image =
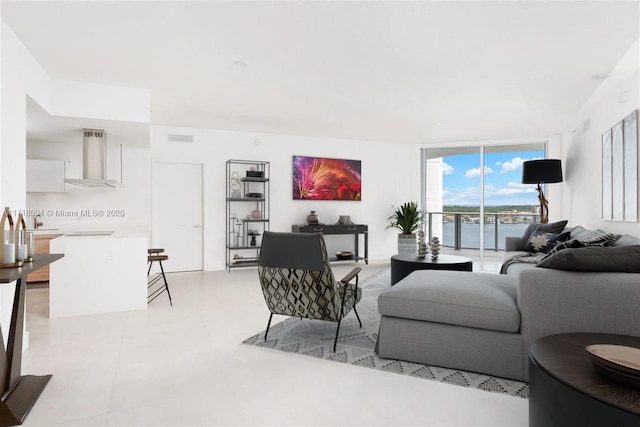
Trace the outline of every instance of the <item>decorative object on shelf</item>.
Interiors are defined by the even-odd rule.
[[[340,251],[336,253],[336,257],[339,259],[352,259],[354,255],[355,254],[351,251]]]
[[[319,218],[315,211],[310,211],[310,214],[306,217],[307,224],[318,224],[319,222]]]
[[[260,199],[264,197],[263,193],[249,192],[250,193],[246,193],[246,197],[249,198],[256,198]]]
[[[420,230],[418,233],[418,258],[424,259],[425,258],[428,251],[427,244],[426,246],[425,239],[425,235],[424,231]]]
[[[423,212],[418,209],[417,202],[411,201],[404,204],[397,208],[394,207],[394,213],[388,217],[389,225],[385,228],[394,228],[401,232],[398,236],[398,254],[416,254],[416,237],[415,232],[423,221]]]
[[[602,216],[604,220],[623,221],[629,221],[636,222],[638,218],[638,205],[637,201],[638,191],[638,148],[637,111],[636,109],[602,135]]]
[[[264,178],[264,171],[256,171],[255,168],[251,168],[253,169],[251,170],[246,171],[246,177],[251,178]]]
[[[9,207],[5,207],[2,217],[0,220],[0,230],[2,230],[3,236],[3,241],[1,246],[0,244],[0,258],[2,261],[0,268],[11,268],[20,267],[23,265],[22,261],[17,261],[16,244],[15,237],[16,239],[16,234],[13,219],[11,215]],[[8,228],[6,227],[8,222]]]
[[[257,220],[262,218],[262,212],[258,209],[254,209],[256,210],[252,210],[250,216],[251,214],[251,219],[255,219]]]
[[[361,160],[351,160],[311,157],[293,156],[293,200],[344,200],[361,201]]]
[[[433,237],[431,240],[430,245],[430,249],[432,254],[431,257],[432,260],[437,260],[438,258],[439,253],[440,249],[440,242],[438,237]]]
[[[346,225],[351,225],[353,224],[350,218],[350,215],[340,215],[338,220],[337,224]]]
[[[548,201],[545,197],[541,185],[545,183],[555,183],[563,181],[562,173],[561,160],[555,159],[543,159],[539,160],[531,160],[523,162],[522,184],[537,184],[538,197],[540,204],[540,223],[544,224],[548,223]]]
[[[256,234],[251,234],[250,246],[254,246],[254,248],[257,244],[256,238]]]
[[[29,260],[28,251],[26,224],[23,216],[20,212],[16,225],[16,234],[15,238],[16,252],[16,260],[24,262],[33,262],[32,256]]]
[[[229,185],[231,193],[231,197],[234,198],[239,198],[241,197],[241,193],[240,191],[241,187],[241,183],[239,173],[235,171],[231,173],[229,180]]]

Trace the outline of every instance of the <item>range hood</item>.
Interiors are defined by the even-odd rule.
[[[106,138],[106,132],[101,129],[83,129],[84,134],[83,139],[83,179],[65,179],[65,183],[87,187],[102,187],[119,188],[123,187],[121,175],[120,181],[106,178],[107,151]],[[120,170],[122,176],[122,149],[120,146]]]

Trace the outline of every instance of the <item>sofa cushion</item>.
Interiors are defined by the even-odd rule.
[[[524,250],[530,237],[535,230],[540,230],[551,233],[557,234],[562,232],[568,222],[567,220],[565,220],[552,223],[543,224],[537,223],[533,223],[528,226],[521,238],[519,248]]]
[[[640,273],[640,245],[630,245],[628,246],[618,246],[610,247],[590,246],[582,248],[571,249],[567,249],[560,251],[553,255],[545,258],[538,263],[538,267],[576,271],[603,272],[617,272]]]
[[[621,236],[616,234],[608,233],[599,229],[591,231],[585,235],[584,235],[578,240],[583,243],[587,246],[614,246],[616,242]]]
[[[636,237],[626,234],[619,238],[616,242],[616,246],[625,246],[636,245],[640,245],[640,238]]]
[[[538,252],[547,253],[557,245],[569,239],[570,233],[568,232],[557,234],[544,231],[540,229],[536,229],[531,235],[524,250],[531,252]]]
[[[517,278],[505,275],[451,271],[423,270],[413,272],[378,297],[378,308],[381,315],[499,331],[510,332],[518,332],[520,325],[520,315],[516,304]]]

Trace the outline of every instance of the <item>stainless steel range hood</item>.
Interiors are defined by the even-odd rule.
[[[119,188],[123,187],[122,180],[122,150],[120,146],[120,168],[121,174],[120,181],[106,178],[107,153],[106,132],[101,129],[83,129],[84,134],[83,139],[83,179],[65,179],[65,183],[87,187],[104,187]]]

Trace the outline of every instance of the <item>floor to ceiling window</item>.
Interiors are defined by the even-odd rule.
[[[506,236],[520,236],[529,223],[537,220],[538,201],[535,186],[521,184],[522,162],[545,157],[545,142],[531,144],[491,145],[423,149],[423,208],[427,211],[428,227],[431,235],[440,237],[443,245],[458,249],[480,249],[481,256],[484,250],[503,250]]]

